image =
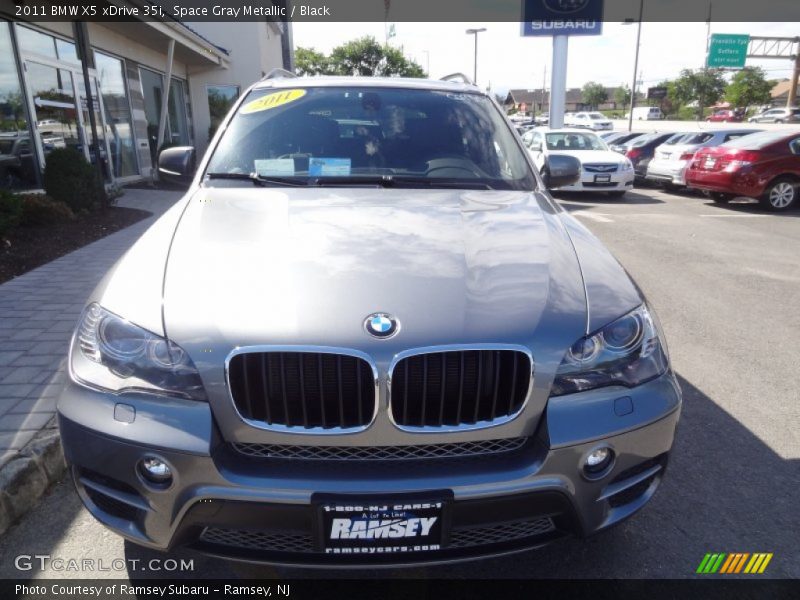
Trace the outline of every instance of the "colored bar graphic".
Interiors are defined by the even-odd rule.
[[[697,569],[695,573],[705,573],[705,568],[707,564],[710,560],[711,554],[707,553],[704,557]]]
[[[773,553],[706,553],[696,570],[697,574],[737,574],[741,573],[750,574],[762,574],[773,557]]]
[[[764,560],[761,564],[758,571],[759,574],[763,573],[771,560],[773,556],[773,553],[767,553],[765,556]]]
[[[727,573],[731,569],[735,562],[737,555],[735,554],[729,554],[727,559],[722,566],[719,573]]]

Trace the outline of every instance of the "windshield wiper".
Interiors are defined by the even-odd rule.
[[[405,176],[389,175],[382,175],[378,176],[329,176],[317,177],[310,180],[309,185],[316,186],[350,186],[355,185],[374,186],[388,188],[412,188],[417,187],[463,189],[479,189],[483,190],[492,189],[490,185],[484,182],[457,181],[439,178]]]
[[[251,181],[255,185],[263,186],[268,185],[300,187],[304,187],[308,184],[303,181],[299,181],[295,178],[283,177],[264,177],[254,173],[236,173],[213,172],[205,174],[208,179],[221,179]]]

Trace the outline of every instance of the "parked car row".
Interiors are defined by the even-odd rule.
[[[701,190],[717,202],[724,203],[738,196],[754,197],[771,210],[782,211],[797,205],[800,192],[800,131],[783,130],[767,131],[751,128],[724,129],[688,132],[607,132],[597,135],[584,129],[570,128],[561,129],[531,128],[523,134],[522,139],[536,166],[546,179],[549,156],[568,155],[578,159],[582,166],[581,180],[575,184],[561,189],[565,191],[604,191],[613,196],[623,196],[636,180],[656,183],[668,189],[689,188]]]
[[[764,131],[736,139],[716,147],[701,148],[694,156],[686,175],[687,184],[694,188],[709,192],[715,202],[726,203],[738,195],[756,198],[768,209],[779,211],[785,210],[796,204],[800,185],[800,132],[776,131]]]

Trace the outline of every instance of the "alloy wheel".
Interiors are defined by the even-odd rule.
[[[795,188],[790,182],[779,182],[769,191],[769,201],[772,206],[779,209],[785,208],[791,204],[795,195]]]

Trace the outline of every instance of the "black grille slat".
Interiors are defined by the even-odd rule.
[[[421,426],[425,424],[426,406],[427,397],[428,379],[428,355],[423,355],[423,370],[422,393],[422,404],[420,414],[420,424]]]
[[[438,425],[443,426],[444,410],[446,394],[447,370],[447,358],[446,354],[442,353],[442,363],[441,370],[442,374],[441,387],[441,392],[439,404],[440,404]]]
[[[230,391],[237,409],[244,418],[268,424],[302,428],[349,428],[365,426],[371,420],[376,402],[373,371],[363,359],[347,355],[307,352],[254,352],[238,354],[232,358],[229,370]]]
[[[403,426],[416,426],[435,427],[467,425],[490,421],[514,414],[520,410],[527,394],[531,376],[530,361],[526,354],[512,350],[464,350],[410,356],[398,362],[394,369],[391,386],[391,410],[396,423]]]
[[[495,352],[495,363],[494,384],[492,400],[492,406],[490,414],[490,419],[492,420],[496,418],[496,412],[497,400],[499,391],[500,383],[500,356],[499,352]],[[513,396],[513,390],[512,393]]]
[[[521,451],[530,440],[525,437],[438,444],[427,444],[407,446],[308,446],[250,443],[233,443],[232,447],[240,454],[259,459],[358,461],[427,460],[435,459],[473,457],[488,457],[492,455]]]

